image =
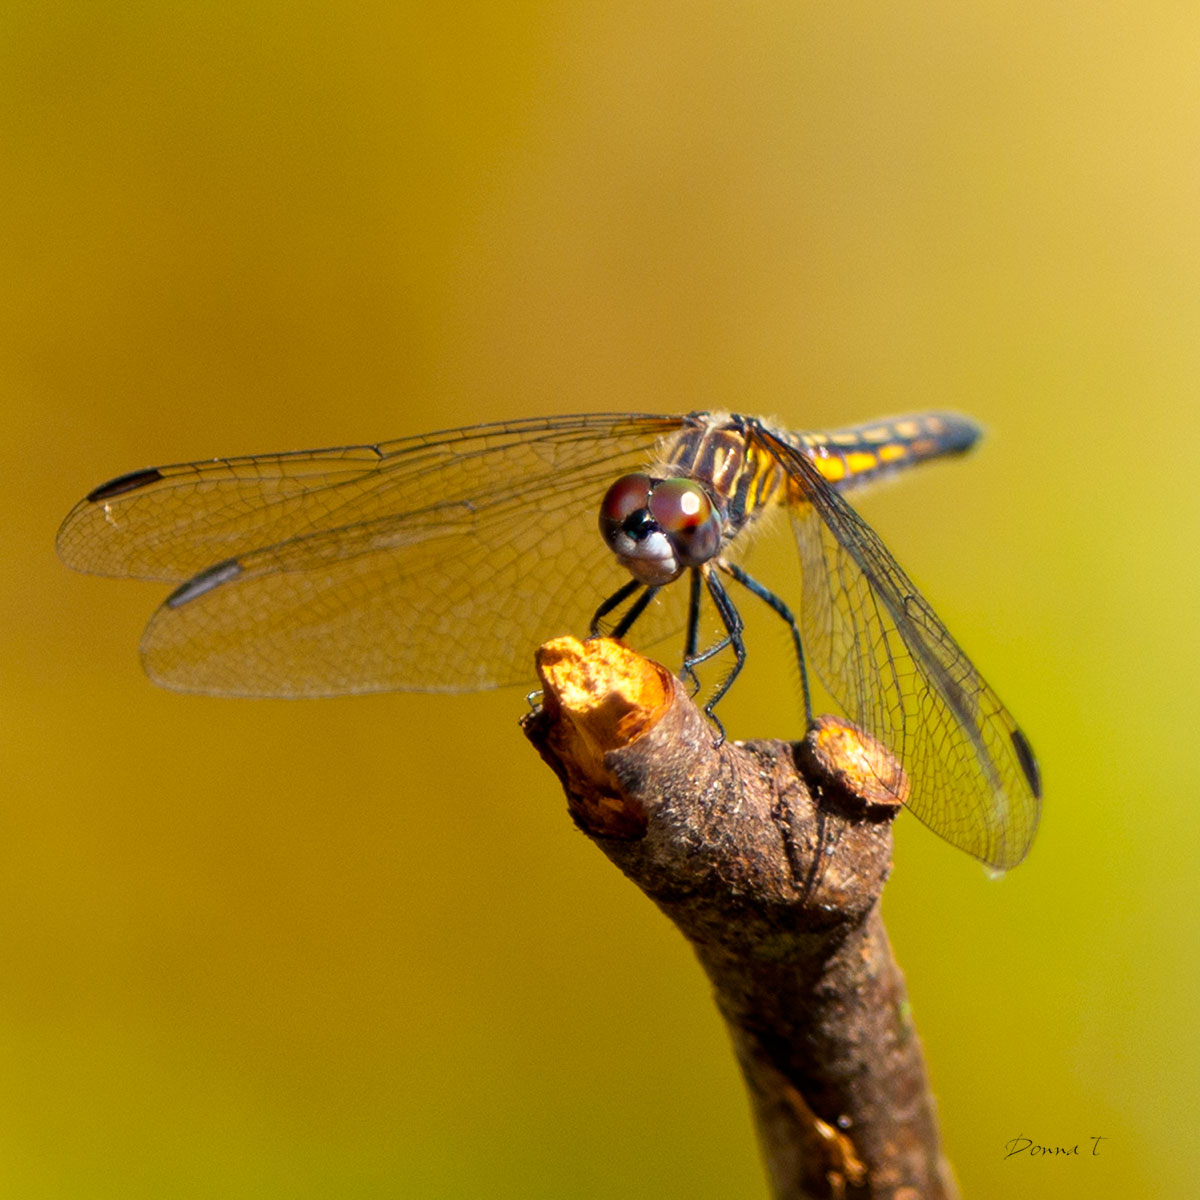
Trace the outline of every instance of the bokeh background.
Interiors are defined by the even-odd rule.
[[[56,523],[87,489],[116,473],[156,462],[385,438],[481,420],[562,411],[734,407],[808,429],[925,407],[966,410],[990,430],[976,456],[908,476],[860,505],[1030,732],[1046,776],[1045,824],[1029,861],[1001,883],[906,819],[884,907],[930,1059],[949,1152],[969,1197],[1149,1197],[1194,1194],[1198,1184],[1196,680],[1200,295],[1200,8],[1185,4],[988,2],[546,4],[9,3],[0,13],[0,1189],[8,1197],[749,1197],[766,1195],[741,1086],[699,970],[674,932],[568,823],[558,786],[517,732],[521,694],[262,703],[194,699],[156,691],[139,672],[136,638],[165,589],[72,576],[53,557]],[[735,737],[798,732],[788,673],[763,654],[723,711]],[[1081,1159],[1004,1159],[1008,1141],[1082,1147]]]

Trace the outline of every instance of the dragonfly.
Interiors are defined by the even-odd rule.
[[[846,492],[919,463],[969,450],[981,433],[974,421],[952,413],[922,413],[827,431],[791,432],[751,415],[697,411],[686,415],[598,413],[488,423],[371,444],[208,460],[135,470],[96,487],[69,512],[58,533],[57,550],[67,566],[96,574],[176,583],[147,625],[141,641],[142,664],[154,682],[176,690],[226,696],[310,697],[395,690],[462,692],[528,681],[533,646],[581,628],[624,638],[633,630],[649,644],[684,630],[683,678],[697,684],[696,667],[724,651],[734,663],[704,707],[710,716],[748,657],[736,588],[765,603],[791,630],[807,721],[812,718],[809,672],[813,671],[848,718],[893,752],[908,778],[904,805],[936,833],[999,872],[1019,864],[1030,848],[1040,815],[1041,777],[1029,740],[875,533],[844,498]],[[797,612],[745,570],[744,554],[753,532],[776,513],[790,519],[802,572]],[[701,608],[716,616],[717,640],[701,647]]]

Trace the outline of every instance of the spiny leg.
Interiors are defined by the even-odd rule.
[[[613,631],[611,636],[616,639],[622,639],[641,615],[660,589],[656,586],[646,586],[645,590],[630,607]]]
[[[724,606],[714,598],[714,603],[727,630],[726,635],[702,651],[690,653],[686,656],[681,674],[681,678],[699,681],[694,671],[694,667],[712,658],[734,644],[734,640],[727,615],[731,608],[736,619],[741,620],[721,587],[722,596],[724,594],[728,605]],[[711,586],[706,568],[697,568],[694,577],[697,581],[702,571],[706,574],[705,582]],[[699,588],[698,583],[694,588],[696,595],[697,614],[699,603]],[[698,642],[698,631],[694,640],[689,637],[689,644],[694,647]],[[728,686],[721,688],[722,695]],[[741,668],[735,668],[733,675]]]
[[[693,698],[700,689],[700,681],[693,668],[694,662],[699,661],[696,657],[699,634],[700,596],[701,579],[699,568],[691,568],[689,586],[690,589],[687,628],[681,678],[691,686]]]
[[[734,649],[735,664],[704,706],[704,713],[717,727],[719,733],[718,746],[726,737],[723,725],[714,712],[715,705],[722,699],[744,666],[746,653],[742,635],[744,624],[740,615],[715,572],[707,568],[703,571],[705,583],[726,631],[726,637],[702,653],[694,657],[690,665],[703,661],[730,645]]]
[[[642,586],[638,580],[630,579],[623,586],[601,603],[594,613],[589,626],[589,637],[595,637],[601,636],[600,621]]]
[[[780,598],[735,564],[721,560],[719,566],[748,590],[762,600],[786,622],[791,633],[800,674],[806,730],[812,728],[812,712],[807,670],[798,625],[792,612]],[[808,869],[804,874],[804,895],[810,895],[821,879],[837,839],[831,841],[826,831],[826,818],[822,806],[817,807],[817,826],[818,834],[815,853]]]
[[[718,566],[753,594],[762,600],[786,622],[790,630],[800,674],[806,729],[812,725],[812,712],[810,692],[805,660],[801,639],[796,620],[792,612],[780,598],[734,563],[721,560]]]
[[[614,625],[611,633],[604,636],[617,638],[619,642],[634,626],[634,622],[646,611],[646,607],[661,590],[658,584],[643,583],[631,579],[625,586],[616,590],[595,612],[588,637],[601,637],[600,621],[623,601],[628,599],[639,588],[643,588],[643,592],[625,611],[625,615]]]

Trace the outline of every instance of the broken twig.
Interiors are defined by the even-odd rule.
[[[712,984],[745,1077],[774,1195],[782,1200],[853,1197],[951,1200],[958,1195],[949,1164],[941,1152],[935,1109],[901,974],[893,958],[879,911],[879,895],[891,867],[891,822],[906,788],[902,772],[885,749],[845,721],[821,717],[802,744],[768,741],[715,744],[714,731],[671,673],[613,641],[564,639],[542,646],[537,659],[544,686],[543,706],[525,720],[525,733],[561,779],[575,823],[664,911],[692,945]]]

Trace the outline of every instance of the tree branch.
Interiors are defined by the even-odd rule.
[[[670,673],[613,641],[563,639],[546,644],[537,653],[544,705],[524,721],[524,732],[562,781],[572,818],[615,864],[655,902],[689,940],[712,984],[746,1080],[771,1184],[779,1200],[828,1200],[845,1197],[953,1200],[958,1191],[940,1148],[935,1109],[901,974],[892,956],[879,909],[879,895],[891,867],[891,823],[907,781],[887,751],[847,722],[822,717],[800,745],[774,741],[714,744],[714,730]]]

